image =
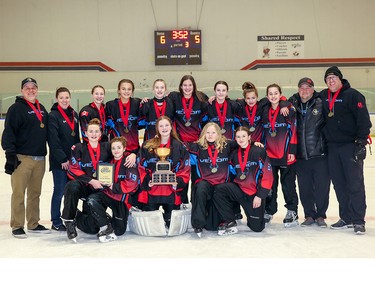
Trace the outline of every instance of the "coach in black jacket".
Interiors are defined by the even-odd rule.
[[[328,210],[330,179],[328,169],[328,164],[326,154],[326,143],[323,137],[322,130],[324,123],[322,100],[319,95],[314,89],[314,82],[309,78],[305,77],[300,80],[298,84],[298,92],[288,99],[296,109],[297,115],[297,152],[296,157],[297,159],[296,168],[300,198],[304,210],[305,220],[300,226],[309,226],[315,223],[321,227],[328,227],[325,222],[327,208]]]

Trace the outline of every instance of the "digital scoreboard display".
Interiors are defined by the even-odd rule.
[[[154,31],[155,47],[155,65],[202,65],[201,50],[201,30],[169,30],[167,31]]]

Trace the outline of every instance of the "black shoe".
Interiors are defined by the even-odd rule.
[[[243,215],[241,213],[237,213],[236,215],[235,213],[235,220],[239,220],[243,219]]]
[[[75,225],[75,222],[72,220],[64,220],[68,238],[70,240],[76,241],[77,233]]]
[[[365,233],[365,225],[354,225],[354,230],[355,234],[360,235],[366,234]]]
[[[23,239],[27,238],[27,236],[23,228],[17,228],[19,229],[12,230],[12,235],[16,238]]]
[[[51,233],[51,230],[46,228],[42,225],[38,224],[38,226],[36,228],[32,229],[28,229],[28,232],[35,233]]]
[[[66,231],[66,227],[63,225],[58,226],[52,225],[51,229],[57,231]]]
[[[353,224],[345,222],[344,220],[340,219],[339,220],[339,221],[331,225],[330,228],[333,229],[337,230],[342,229],[353,228]]]

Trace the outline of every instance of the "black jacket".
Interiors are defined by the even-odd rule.
[[[70,107],[64,111],[70,120],[72,120],[72,113],[74,116],[74,136],[72,136],[72,130],[59,111],[56,102],[52,107],[49,114],[48,123],[48,134],[49,156],[50,170],[57,169],[61,169],[61,164],[69,160],[71,155],[71,147],[76,143],[80,142],[79,131],[78,114]]]
[[[312,97],[312,98],[303,105],[298,93],[295,94],[289,98],[289,100],[295,108],[297,113],[297,153],[296,155],[297,159],[304,159],[306,160],[317,157],[322,157],[326,155],[326,143],[323,136],[322,129],[324,125],[323,106],[320,96],[315,90]]]
[[[34,156],[45,156],[47,153],[46,145],[47,137],[47,126],[48,114],[44,106],[40,103],[40,112],[42,116],[42,120],[43,126],[32,109],[23,97],[16,97],[15,103],[9,108],[6,116],[4,129],[2,137],[2,146],[6,153],[7,154],[20,154]]]

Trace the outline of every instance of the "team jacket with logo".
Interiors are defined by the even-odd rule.
[[[231,152],[237,147],[237,143],[228,139],[226,147],[222,151],[218,153],[215,167],[213,164],[209,154],[208,149],[203,149],[199,144],[195,143],[188,143],[188,150],[190,153],[191,165],[196,165],[197,172],[198,178],[194,184],[202,180],[208,181],[211,185],[215,185],[226,182],[228,181],[229,173],[229,160]],[[214,168],[218,169],[215,173],[211,171]]]
[[[207,107],[206,103],[198,100],[197,96],[193,95],[190,99],[193,98],[193,105],[191,113],[190,120],[186,120],[185,112],[182,103],[182,94],[178,92],[171,92],[168,97],[172,100],[175,106],[174,119],[174,124],[177,132],[180,138],[184,143],[191,142],[198,140],[202,127],[202,119],[206,112],[206,107]],[[187,122],[191,122],[190,126],[186,126]],[[205,96],[207,102],[208,98],[209,97]]]
[[[269,192],[272,187],[273,179],[272,168],[266,153],[265,149],[252,145],[248,153],[248,157],[244,171],[244,173],[241,170],[240,164],[238,157],[238,151],[241,151],[241,156],[244,157],[245,149],[239,148],[231,154],[230,163],[231,164],[230,169],[231,173],[235,175],[234,181],[241,189],[245,193],[250,196],[255,194],[262,199],[266,198]],[[243,179],[240,178],[243,173],[247,178]]]
[[[148,101],[148,102],[141,104],[140,112],[139,125],[140,126],[145,128],[144,137],[144,141],[145,141],[152,138],[156,135],[156,131],[155,127],[157,119],[158,119],[156,111],[157,111],[161,110],[161,106],[156,108],[154,102],[155,102],[154,98]],[[163,102],[165,105],[165,114],[163,115],[168,116],[173,122],[174,116],[174,106],[172,101],[167,97],[166,97]]]
[[[108,127],[111,138],[115,137],[124,136],[127,141],[127,145],[126,150],[130,152],[137,153],[139,149],[139,142],[138,123],[140,103],[142,101],[138,98],[130,98],[129,102],[130,104],[130,110],[128,118],[128,124],[126,128],[120,113],[119,103],[122,100],[117,98],[113,100],[106,103],[106,109],[108,121],[107,122]],[[126,108],[124,105],[124,116],[126,116]],[[127,127],[128,132],[125,131]]]

